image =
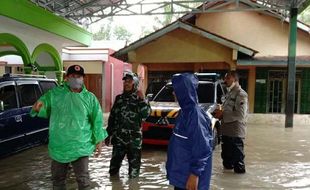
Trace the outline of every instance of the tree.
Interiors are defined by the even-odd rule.
[[[161,18],[157,16],[154,19],[154,20],[156,24],[157,25],[153,25],[153,29],[156,30],[157,30],[171,23],[173,20],[178,18],[180,16],[173,14],[164,14],[166,15],[161,15],[162,18]],[[171,6],[170,4],[164,7],[164,11],[167,12],[171,11]]]
[[[140,33],[139,38],[142,38],[153,32],[152,30],[147,28],[146,26],[142,26],[141,28],[141,32]]]
[[[113,21],[113,17],[107,18],[108,22],[102,25],[101,26],[98,32],[93,33],[93,40],[110,40],[111,38],[112,33],[111,32],[111,25]]]
[[[124,26],[115,25],[115,22],[113,21],[113,17],[109,17],[107,22],[104,23],[97,32],[93,33],[93,39],[96,40],[123,40],[130,41],[130,39],[132,35]]]
[[[157,30],[171,23],[175,20],[181,17],[183,15],[181,14],[165,14],[161,20],[161,18],[157,16],[154,18],[156,25],[153,26],[153,29],[156,30]],[[175,6],[174,5],[173,10],[178,11],[189,11],[190,7],[197,7],[202,3],[198,2],[194,2],[192,3],[179,3],[183,5],[181,6]],[[172,6],[171,8],[171,4],[166,5],[168,6],[162,7],[164,8],[164,12],[168,13],[171,12]],[[175,2],[179,1],[181,0],[175,0]]]
[[[111,28],[106,26],[101,26],[99,31],[93,34],[93,40],[110,40],[111,36]]]
[[[130,39],[132,35],[124,26],[115,26],[113,29],[113,38],[115,38],[117,40],[123,40],[130,41]]]
[[[299,15],[299,19],[303,22],[309,25],[310,25],[310,6],[309,6]]]

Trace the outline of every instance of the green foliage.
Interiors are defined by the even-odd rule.
[[[111,38],[111,28],[107,26],[101,26],[99,31],[93,34],[93,39],[96,40],[110,40]]]
[[[161,15],[161,17],[157,16],[154,18],[155,24],[153,27],[154,30],[157,30],[171,23],[182,16],[184,14],[169,14],[172,12],[177,12],[183,11],[185,12],[190,10],[190,8],[198,7],[201,3],[199,2],[197,3],[194,2],[190,3],[180,3],[180,6],[176,6],[172,7],[171,4],[168,4],[164,7],[163,8],[165,13],[168,13],[164,15]],[[182,2],[182,0],[175,0],[176,3],[178,1]]]
[[[115,25],[115,22],[113,22],[113,17],[110,17],[107,23],[103,24],[100,28],[98,32],[93,33],[93,39],[96,40],[123,40],[130,41],[130,39],[132,36],[132,34],[123,26]]]
[[[113,32],[113,37],[117,40],[124,40],[129,41],[132,35],[124,26],[115,26]]]
[[[100,27],[99,31],[95,33],[93,33],[93,40],[111,40],[111,25],[113,21],[113,17],[109,17],[111,18],[108,18],[108,22],[104,24]]]
[[[310,25],[310,6],[308,6],[299,16],[299,20],[300,20],[305,23],[309,25]]]

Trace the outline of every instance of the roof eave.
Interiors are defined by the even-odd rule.
[[[129,52],[134,50],[162,36],[167,33],[172,31],[178,28],[181,28],[188,31],[199,35],[212,40],[220,44],[231,48],[239,51],[245,54],[250,56],[254,56],[258,51],[246,47],[228,40],[199,28],[181,21],[176,21],[171,24],[137,41],[112,54],[112,56],[123,60],[124,56],[125,55]]]
[[[178,28],[178,26],[177,22],[173,22],[172,24],[168,25],[165,27],[152,33],[141,39],[137,41],[132,43],[116,52],[113,54],[111,55],[114,57],[119,58],[123,57],[123,55],[128,53],[129,52],[134,50],[153,40],[158,38],[167,33],[177,28]]]
[[[197,34],[212,40],[220,44],[230,48],[233,49],[237,50],[245,54],[250,56],[254,56],[258,51],[251,49],[228,40],[222,37],[215,35],[200,28],[187,24],[183,22],[179,22],[180,27],[186,30]]]
[[[310,4],[310,0],[305,0],[298,9],[298,13],[300,13],[304,11]]]

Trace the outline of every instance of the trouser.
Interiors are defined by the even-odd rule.
[[[130,143],[127,145],[122,145],[118,144],[113,146],[112,157],[110,163],[110,169],[109,171],[110,175],[114,175],[118,174],[123,160],[126,154],[128,161],[129,165],[129,169],[128,171],[129,177],[133,178],[138,177],[140,172],[141,158],[141,146],[139,147],[134,146],[134,145]]]
[[[76,180],[78,184],[78,189],[81,190],[86,190],[90,189],[90,179],[88,169],[89,158],[87,157],[82,157],[72,162],[71,163],[74,172],[76,177]],[[66,188],[66,179],[70,163],[61,163],[54,160],[52,160],[51,167],[53,185],[53,189],[56,190],[65,190]]]
[[[176,187],[174,187],[174,190],[187,190],[182,188]]]
[[[223,164],[224,168],[229,169],[235,169],[233,170],[237,173],[244,173],[245,171],[244,156],[245,158],[244,151],[244,147],[243,138],[237,137],[222,136],[222,150],[221,155],[223,162]]]

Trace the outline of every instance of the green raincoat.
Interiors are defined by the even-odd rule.
[[[75,93],[71,91],[69,86],[65,83],[63,86],[59,86],[49,91],[40,98],[39,101],[43,102],[43,105],[38,113],[31,109],[31,116],[36,116],[46,118],[50,118],[49,127],[49,143],[48,148],[50,157],[55,160],[61,163],[68,163],[78,159],[79,158],[85,156],[89,156],[94,152],[96,144],[107,138],[107,133],[103,126],[103,117],[100,105],[95,95],[88,91],[84,85],[81,93]]]

